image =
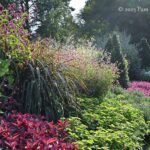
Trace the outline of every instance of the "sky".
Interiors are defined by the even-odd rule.
[[[72,12],[73,17],[74,16],[79,13],[81,9],[85,6],[85,2],[88,0],[71,0],[70,5],[72,7],[76,9],[74,10],[76,11]]]

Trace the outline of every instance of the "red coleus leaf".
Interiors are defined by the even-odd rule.
[[[67,126],[68,122],[59,121],[56,125],[52,122],[43,121],[43,119],[34,115],[17,113],[13,112],[7,116],[4,117],[6,118],[0,118],[1,122],[0,131],[0,142],[1,140],[2,149],[7,149],[7,147],[12,148],[10,149],[20,150],[24,149],[29,150],[41,149],[42,150],[46,149],[47,150],[52,148],[54,149],[58,149],[67,150],[65,149],[74,150],[78,148],[73,144],[71,142],[67,142],[68,136],[67,131],[66,133],[65,129]]]
[[[17,142],[16,141],[10,142],[5,141],[5,144],[9,147],[13,149],[17,146]]]
[[[59,140],[57,138],[53,138],[48,140],[47,140],[46,144],[47,142],[47,145],[55,142]]]
[[[17,133],[13,136],[13,140],[16,140],[19,136],[21,134]]]
[[[33,142],[28,142],[27,140],[27,143],[25,147],[25,149],[29,150],[36,149],[38,146],[39,141],[36,141],[32,143]]]
[[[35,141],[32,145],[32,149],[36,148],[38,145],[39,141]]]

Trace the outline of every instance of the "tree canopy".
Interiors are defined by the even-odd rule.
[[[91,37],[96,37],[109,31],[109,32],[117,28],[118,29],[122,31],[126,31],[127,33],[131,34],[132,38],[132,42],[136,43],[140,41],[143,37],[150,39],[150,32],[149,28],[150,20],[150,11],[149,13],[150,7],[150,1],[144,0],[141,1],[133,0],[88,0],[84,9],[82,12],[81,17],[84,23],[82,27],[84,31],[86,36]]]
[[[71,12],[73,9],[69,6],[70,0],[43,0],[45,1],[37,0],[2,0],[1,3],[3,6],[7,8],[9,4],[13,3],[16,4],[16,9],[27,12],[29,16],[29,18],[26,22],[26,28],[30,31],[36,30],[36,34],[37,33],[42,37],[51,37],[57,40],[62,41],[66,39],[69,36],[75,31],[76,26],[73,20],[73,18],[71,14]]]

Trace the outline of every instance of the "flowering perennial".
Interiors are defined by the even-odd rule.
[[[133,81],[135,82],[130,83],[130,85],[128,89],[128,91],[140,91],[141,92],[146,96],[150,97],[150,83],[149,82],[141,81],[137,81],[139,82]]]

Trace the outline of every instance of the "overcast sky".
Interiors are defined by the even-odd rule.
[[[87,0],[71,0],[70,5],[71,7],[75,8],[75,11],[71,14],[75,15],[78,14],[83,7],[84,7],[85,3]]]

